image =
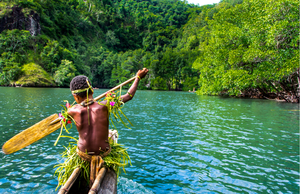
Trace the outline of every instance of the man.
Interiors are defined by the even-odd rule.
[[[75,124],[79,133],[79,138],[77,146],[77,154],[83,160],[90,163],[90,186],[92,185],[97,175],[105,160],[105,157],[116,157],[116,155],[120,155],[120,153],[115,151],[116,147],[112,150],[116,153],[111,153],[112,151],[109,139],[109,111],[115,102],[108,102],[107,98],[103,101],[98,103],[93,100],[93,90],[90,81],[86,76],[81,75],[73,78],[70,84],[70,89],[75,100],[78,104],[68,109],[68,117],[75,121]],[[136,92],[140,80],[145,77],[149,70],[145,68],[137,72],[137,77],[132,85],[126,94],[121,96],[119,100],[124,103],[125,103],[132,99]],[[63,184],[61,180],[66,178],[59,178],[59,184]],[[73,166],[68,163],[63,166]],[[119,162],[113,162],[114,165]],[[70,171],[65,169],[64,172]],[[126,153],[128,155],[125,149],[123,149]]]

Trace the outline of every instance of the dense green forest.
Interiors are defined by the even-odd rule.
[[[94,87],[107,88],[112,87],[135,75],[137,70],[146,67],[150,69],[149,76],[140,83],[140,89],[171,90],[182,90],[187,91],[196,88],[198,94],[237,96],[264,98],[275,98],[287,101],[299,101],[299,0],[222,0],[219,4],[200,6],[189,4],[185,1],[173,0],[15,0],[5,0],[0,2],[0,85],[21,86],[52,86],[67,87],[74,76],[82,74],[87,75],[92,81]]]

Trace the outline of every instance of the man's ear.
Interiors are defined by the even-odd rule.
[[[79,96],[75,94],[73,94],[73,96],[76,102],[77,101],[79,100]]]

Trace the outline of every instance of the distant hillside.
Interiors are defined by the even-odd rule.
[[[299,30],[298,26],[299,16],[299,2],[295,0],[223,0],[218,4],[202,6],[191,5],[179,0],[152,0],[146,1],[134,0],[19,0],[9,1],[0,1],[0,85],[17,85],[25,75],[24,64],[35,64],[26,68],[42,69],[48,74],[51,81],[43,83],[47,86],[68,87],[69,83],[73,76],[83,74],[89,77],[95,87],[108,88],[120,83],[133,76],[137,70],[146,67],[150,69],[149,76],[140,83],[140,89],[176,90],[183,90],[187,91],[196,88],[199,94],[239,96],[262,98],[275,98],[287,101],[299,101]],[[25,82],[23,78],[22,86],[33,85]]]
[[[1,85],[12,84],[20,78],[22,65],[32,62],[40,66],[52,76],[57,78],[55,83],[59,86],[68,86],[66,81],[61,82],[59,79],[68,74],[68,71],[60,72],[62,65],[71,64],[75,67],[75,74],[85,74],[91,78],[95,86],[102,87],[110,87],[132,75],[138,69],[146,65],[140,61],[135,61],[136,64],[127,65],[121,77],[118,76],[118,65],[128,60],[125,56],[119,57],[125,52],[139,49],[143,56],[133,56],[145,58],[144,54],[151,56],[156,52],[162,51],[164,47],[175,46],[174,42],[180,34],[180,29],[188,20],[191,13],[199,13],[201,9],[178,0],[162,1],[155,0],[151,1],[135,1],[131,0],[115,1],[106,1],[60,0],[54,1],[50,0],[38,1],[15,0],[1,2],[0,24],[1,64],[0,68],[1,76]],[[62,64],[62,59],[72,62]],[[114,69],[115,76],[111,75]]]

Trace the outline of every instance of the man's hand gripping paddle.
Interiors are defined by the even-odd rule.
[[[55,131],[61,127],[60,119],[58,118],[58,114],[54,114],[50,116],[30,127],[16,135],[9,140],[3,145],[2,149],[5,154],[10,154],[15,152],[41,139],[45,137]],[[104,97],[109,92],[111,92],[118,89],[123,86],[131,82],[137,78],[137,76],[135,76],[126,81],[119,85],[104,93],[95,98],[94,100],[97,101]]]

